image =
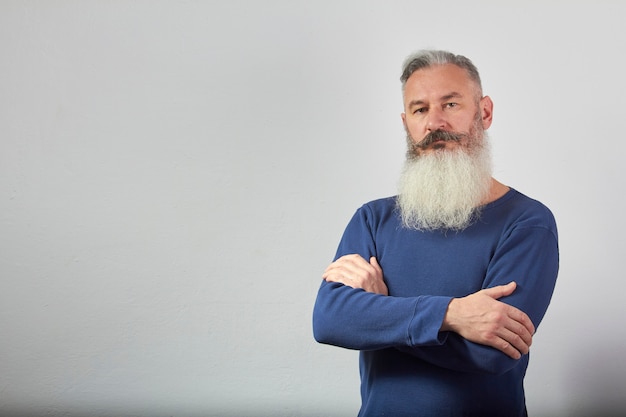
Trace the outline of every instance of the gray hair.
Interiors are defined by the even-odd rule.
[[[405,61],[403,65],[403,71],[400,79],[402,83],[402,91],[404,92],[405,86],[408,79],[415,71],[437,65],[451,64],[465,70],[471,80],[475,82],[478,88],[478,92],[482,97],[482,86],[480,76],[476,67],[471,60],[461,55],[456,55],[447,51],[437,50],[421,50],[409,56]]]

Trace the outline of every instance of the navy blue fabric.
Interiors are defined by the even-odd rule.
[[[314,336],[319,342],[361,351],[360,360],[362,405],[359,416],[526,416],[523,380],[528,364],[528,354],[516,361],[495,349],[470,342],[454,333],[439,331],[449,302],[454,297],[462,297],[482,289],[517,281],[517,290],[501,300],[526,312],[537,328],[545,313],[555,286],[559,263],[557,231],[553,215],[544,205],[512,189],[505,196],[483,207],[479,220],[461,232],[447,231],[422,232],[401,227],[394,197],[373,201],[358,209],[345,230],[335,257],[356,253],[367,259],[377,256],[390,296],[370,293],[336,283],[321,282],[313,314]]]

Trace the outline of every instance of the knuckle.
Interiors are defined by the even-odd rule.
[[[490,314],[489,319],[493,324],[491,325],[495,328],[502,325],[506,321],[507,317],[507,316],[501,312],[497,311],[495,311]]]
[[[491,344],[495,344],[497,342],[498,338],[493,332],[489,332],[484,335],[484,339],[489,343]]]
[[[486,331],[489,336],[493,338],[493,337],[497,337],[496,335],[499,329],[499,326],[495,323],[491,323],[486,327]]]

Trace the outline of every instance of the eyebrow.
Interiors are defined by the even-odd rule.
[[[450,93],[445,95],[440,98],[441,101],[445,101],[449,100],[453,98],[461,98],[464,96],[460,93],[456,92],[452,92]],[[411,107],[425,104],[425,100],[413,100],[407,104],[409,108]]]
[[[453,98],[462,98],[463,96],[463,95],[457,92],[452,92],[442,97],[441,98],[442,101],[446,101]]]

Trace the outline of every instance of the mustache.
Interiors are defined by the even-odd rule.
[[[458,142],[468,135],[466,134],[451,132],[440,130],[436,130],[429,133],[419,142],[414,144],[414,148],[423,149],[431,145],[436,142],[440,141],[449,142]]]

